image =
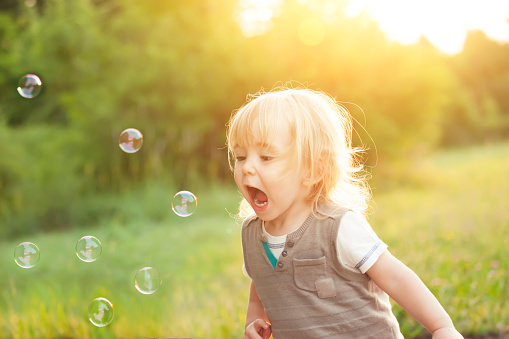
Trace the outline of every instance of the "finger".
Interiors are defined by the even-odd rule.
[[[253,324],[255,328],[258,333],[261,333],[262,330],[265,330],[269,328],[269,324],[267,324],[267,322],[261,319],[256,319],[253,323]]]
[[[262,333],[268,326],[265,321],[261,319],[257,319],[248,325],[245,331],[243,339],[264,339],[261,335]]]
[[[272,331],[271,330],[271,326],[269,325],[268,324],[267,328],[262,329],[262,331],[261,335],[263,339],[269,339],[271,335]]]
[[[261,327],[257,327],[257,330],[258,334],[263,338],[261,339],[266,339],[270,338],[271,332],[271,328],[270,324],[265,321],[261,319],[258,320],[261,320],[257,322],[256,325]]]

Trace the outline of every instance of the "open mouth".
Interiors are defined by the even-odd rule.
[[[247,187],[250,196],[252,200],[256,206],[261,208],[267,205],[268,201],[268,198],[266,194],[262,191],[254,187],[248,186]]]

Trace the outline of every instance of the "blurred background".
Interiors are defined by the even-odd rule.
[[[250,282],[242,274],[239,222],[234,219],[239,198],[229,170],[225,145],[225,125],[233,111],[245,102],[248,94],[280,85],[300,86],[325,91],[344,104],[355,119],[354,145],[366,148],[364,157],[375,199],[369,221],[398,257],[414,269],[440,300],[462,332],[473,335],[505,332],[509,325],[509,267],[507,263],[509,216],[507,206],[509,186],[509,5],[508,1],[286,0],[190,0],[186,1],[82,0],[0,0],[0,305],[0,336],[9,338],[146,337],[241,338]],[[115,320],[105,328],[96,328],[87,320],[87,304],[96,297],[107,297],[115,306]],[[143,296],[134,289],[134,275],[142,266],[158,266],[163,283],[155,295]],[[82,263],[74,254],[76,241],[89,233],[103,242],[103,252],[98,262]],[[35,242],[41,251],[41,263],[27,270],[13,263],[13,251],[21,241]],[[184,219],[171,212],[171,198],[181,189],[194,192],[199,204],[195,215]],[[132,155],[118,148],[120,133],[127,128],[137,128],[144,136],[142,149]],[[41,93],[30,100],[15,91],[20,77],[35,73],[42,81]],[[406,337],[426,336],[426,332],[396,305],[395,311]]]

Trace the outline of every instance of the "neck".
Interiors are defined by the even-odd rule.
[[[305,205],[295,210],[291,213],[287,213],[269,221],[265,221],[264,226],[266,231],[270,234],[274,236],[280,236],[288,234],[298,229],[305,221],[308,217],[312,211],[312,205]]]

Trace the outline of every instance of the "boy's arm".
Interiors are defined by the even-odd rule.
[[[367,272],[371,279],[396,302],[429,331],[433,334],[433,339],[444,338],[464,338],[455,329],[451,319],[435,297],[415,273],[386,250]]]
[[[271,334],[271,329],[270,324],[266,315],[264,309],[263,305],[258,295],[253,282],[251,281],[250,294],[247,311],[245,326],[245,333],[244,338],[269,338]]]

